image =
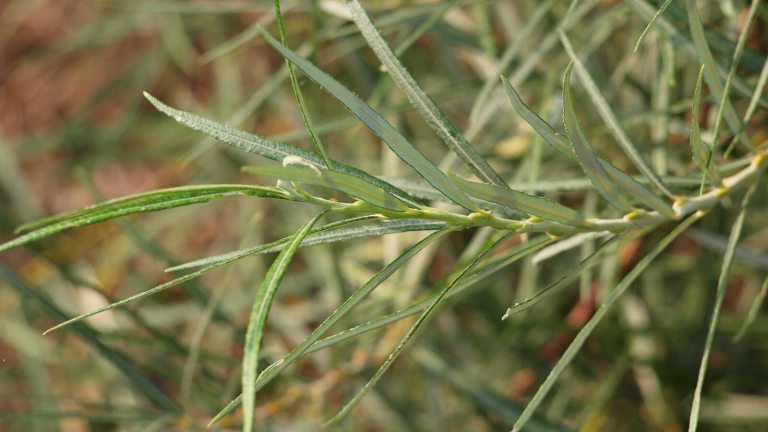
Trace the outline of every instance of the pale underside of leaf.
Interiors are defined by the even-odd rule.
[[[250,134],[215,121],[187,112],[173,108],[161,102],[149,94],[145,92],[144,96],[159,110],[183,125],[206,134],[212,137],[242,150],[277,161],[282,161],[287,157],[296,156],[311,163],[319,168],[324,166],[322,158],[316,154],[284,143],[272,140],[256,135]],[[418,206],[419,202],[406,193],[374,176],[350,166],[331,159],[331,169],[349,174],[360,178],[378,186],[412,206]]]

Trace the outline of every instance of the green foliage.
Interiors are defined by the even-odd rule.
[[[739,29],[733,2],[662,2],[632,0],[609,9],[597,1],[405,3],[401,8],[375,10],[366,2],[292,4],[276,0],[243,8],[264,12],[260,22],[233,36],[218,34],[212,51],[198,54],[182,28],[188,14],[237,14],[237,7],[167,3],[130,5],[151,15],[167,13],[162,29],[168,60],[185,71],[197,55],[215,65],[216,95],[227,110],[239,109],[224,123],[196,113],[205,105],[182,110],[160,101],[174,99],[160,88],[143,94],[153,107],[175,120],[167,134],[153,141],[174,140],[184,127],[206,136],[184,158],[200,166],[193,185],[160,189],[112,199],[22,224],[0,247],[6,254],[24,246],[53,263],[57,275],[103,300],[84,311],[74,305],[59,305],[66,297],[31,286],[24,271],[0,265],[0,278],[23,299],[26,315],[36,307],[55,320],[50,338],[70,328],[121,374],[163,428],[189,428],[235,421],[242,430],[333,427],[437,430],[445,427],[526,430],[664,430],[717,428],[719,424],[768,423],[764,413],[758,420],[706,414],[704,406],[716,406],[716,392],[738,395],[752,390],[749,383],[718,377],[718,389],[708,389],[706,377],[723,331],[748,348],[766,333],[760,310],[766,294],[766,255],[749,249],[766,245],[760,234],[765,212],[766,128],[751,119],[765,117],[766,53],[746,45],[751,26],[768,12],[753,0]],[[140,230],[161,219],[120,220],[127,237],[177,276],[151,279],[140,291],[112,296],[46,255],[53,234],[127,216],[211,202],[193,209],[224,209],[213,236],[237,241],[236,250],[200,257],[196,249],[178,260]],[[88,318],[123,311],[131,315],[116,328],[140,325],[158,340],[141,340],[146,350],[154,342],[184,365],[181,396],[166,390],[178,381],[174,367],[152,366],[153,355],[136,360],[103,342],[135,338],[104,330]],[[239,48],[257,40],[285,63],[248,101],[239,100]],[[192,290],[199,305],[183,309],[186,337],[163,324],[173,308],[147,298],[205,276],[213,291]],[[258,114],[260,135],[235,126],[270,98],[276,101]],[[277,137],[268,126],[284,118],[307,130]],[[751,286],[755,298],[727,304],[730,285]],[[155,233],[176,228],[195,236],[180,210]],[[288,114],[281,84],[289,79],[298,113]],[[8,175],[0,177],[9,197],[28,196]],[[30,371],[37,393],[47,390],[46,373]],[[14,197],[11,211],[26,218],[30,204]],[[683,414],[668,399],[685,400],[693,391],[692,406]],[[380,140],[387,152],[380,167],[370,154]],[[702,352],[697,379],[691,373],[691,351]],[[687,245],[698,236],[715,237],[714,246]],[[37,409],[30,422],[42,427],[44,410]],[[166,385],[157,385],[147,370],[154,367]],[[288,46],[301,35],[308,42],[295,50]],[[211,279],[210,271],[227,268],[223,279]],[[626,411],[626,406],[642,406],[648,416]],[[314,151],[302,149],[301,138],[308,138]],[[209,148],[210,138],[230,146]],[[206,332],[228,340],[220,346]],[[112,273],[128,261],[110,263]],[[33,352],[22,340],[13,346]],[[750,374],[767,365],[759,359]],[[431,409],[425,395],[439,399]],[[340,61],[349,73],[333,70]],[[274,21],[281,40],[271,36]],[[17,172],[15,159],[3,162]],[[567,291],[580,283],[580,294]]]

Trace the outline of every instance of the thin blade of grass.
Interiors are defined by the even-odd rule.
[[[570,142],[565,136],[555,133],[554,129],[524,103],[509,81],[502,75],[501,80],[513,107],[519,116],[531,126],[534,130],[546,142],[570,159],[579,161],[572,148]],[[627,191],[629,195],[644,205],[671,219],[676,217],[673,208],[668,204],[632,178],[618,169],[608,162],[602,159],[598,159],[611,179],[618,184],[621,189]]]
[[[125,376],[127,380],[149,399],[166,411],[179,412],[178,408],[169,395],[159,388],[132,363],[124,354],[109,347],[100,341],[100,334],[95,330],[84,324],[80,323],[73,328],[75,333]],[[31,288],[10,269],[0,262],[0,275],[16,290],[24,297],[33,299],[44,307],[49,314],[60,319],[68,320],[69,316],[48,299],[38,290]]]
[[[695,432],[698,425],[702,391],[708,365],[708,361],[712,346],[721,307],[724,299],[727,286],[737,245],[741,234],[749,203],[752,196],[757,187],[757,183],[753,183],[746,193],[742,200],[740,209],[729,235],[727,246],[724,256],[718,281],[715,302],[709,325],[702,357],[698,373],[697,382],[693,398],[688,431]]]
[[[721,81],[718,75],[718,70],[708,43],[706,39],[703,26],[695,4],[694,0],[686,0],[686,8],[689,21],[689,27],[699,62],[705,66],[705,78],[709,88],[716,100],[720,101],[724,111],[723,115],[730,128],[734,134],[739,136],[742,143],[748,151],[753,151],[748,138],[742,132],[742,126],[734,108],[728,99]],[[712,146],[713,150],[718,144],[713,141]]]
[[[673,197],[673,195],[658,176],[642,157],[636,146],[630,139],[620,125],[615,113],[613,112],[586,68],[576,54],[570,41],[565,33],[560,31],[559,35],[562,43],[566,51],[572,59],[574,67],[599,114],[622,149],[639,171],[643,174],[662,192],[669,197]]]
[[[691,118],[691,129],[690,144],[694,161],[704,175],[702,179],[701,187],[703,187],[708,176],[715,185],[719,185],[721,182],[720,176],[714,164],[708,163],[711,148],[702,142],[699,124],[699,113],[704,71],[704,65],[701,65],[694,94]]]
[[[379,207],[396,211],[403,211],[408,208],[394,196],[382,189],[357,177],[340,172],[323,169],[312,169],[295,166],[246,166],[242,170],[252,174],[294,181],[325,187],[340,191],[360,200]]]
[[[578,212],[554,201],[510,189],[488,184],[473,182],[452,174],[451,179],[463,190],[470,195],[491,202],[504,205],[514,209],[518,209],[531,215],[537,216],[543,219],[550,220],[573,226],[583,226],[586,222]]]
[[[286,59],[286,63],[288,70],[292,89],[296,98],[300,113],[316,150],[320,155],[326,167],[331,169],[331,163],[320,138],[315,131],[314,125],[308,112],[292,63]],[[274,4],[275,16],[278,27],[281,42],[283,46],[288,47],[287,39],[284,24],[284,22],[280,7],[280,0],[274,0]]]
[[[370,18],[357,0],[350,0],[346,2],[355,23],[368,44],[385,67],[397,85],[408,97],[423,119],[449,148],[483,181],[503,187],[507,187],[506,183],[501,177],[482,157],[428,95],[418,84],[400,62],[396,56],[375,27]]]
[[[323,167],[323,160],[316,154],[287,144],[244,132],[218,122],[190,113],[172,108],[145,92],[144,96],[159,110],[183,125],[206,134],[216,139],[240,149],[272,160],[281,161],[290,156],[297,156],[319,167]],[[349,174],[365,180],[378,186],[413,206],[419,206],[418,201],[403,191],[372,175],[351,166],[331,160],[331,169]]]
[[[258,370],[258,360],[268,314],[279,286],[295,253],[303,240],[309,233],[311,229],[328,211],[324,211],[314,217],[292,236],[291,240],[279,254],[268,270],[257,291],[250,315],[244,343],[244,351],[242,365],[243,411],[244,422],[243,427],[243,432],[249,432],[253,430],[254,422],[255,400],[256,393],[255,382]]]
[[[406,139],[401,133],[365,102],[329,75],[281,44],[264,30],[263,35],[269,44],[284,57],[301,69],[309,77],[345,106],[378,136],[405,162],[409,165],[428,182],[454,202],[468,210],[474,211],[478,209],[468,197],[451,182],[445,174],[441,171],[410,143]]]
[[[23,245],[49,236],[71,228],[80,227],[132,214],[151,212],[195,204],[203,203],[226,196],[237,195],[257,196],[284,199],[289,199],[289,194],[277,188],[246,185],[202,185],[159,190],[116,199],[47,218],[24,225],[19,230],[33,228],[37,229],[0,245],[0,251]]]
[[[566,70],[563,87],[564,109],[564,123],[571,140],[572,147],[583,170],[597,190],[614,207],[624,212],[632,211],[632,207],[609,177],[590,146],[578,122],[571,93],[570,78],[574,63],[571,61]]]
[[[657,20],[664,12],[670,4],[671,4],[672,0],[666,0],[664,4],[660,8],[654,15],[649,22],[639,37],[637,42],[634,48],[634,52],[637,52],[645,37],[655,25]]]
[[[755,298],[741,326],[733,338],[733,342],[739,342],[744,336],[756,319],[760,311],[768,293],[768,277],[766,277],[762,284],[759,292]]]
[[[345,227],[349,225],[376,220],[380,217],[372,214],[331,223],[315,229],[303,240],[301,247],[332,243],[367,237],[379,237],[385,235],[405,232],[420,231],[431,231],[446,228],[445,222],[434,222],[412,219],[387,220],[355,227]],[[279,252],[288,241],[289,236],[266,244],[192,261],[166,269],[166,272],[173,272],[186,269],[216,264],[235,258],[240,259],[251,255],[264,253]]]
[[[616,302],[631,285],[666,248],[670,243],[702,216],[697,212],[680,223],[658,243],[654,247],[618,284],[610,293],[592,317],[582,328],[558,361],[526,407],[513,427],[513,432],[521,431],[547,395],[556,381],[565,369],[572,361],[581,348],[588,337]]]
[[[742,119],[742,124],[744,125],[748,124],[757,108],[761,99],[762,94],[768,82],[768,58],[766,58],[752,95],[747,109]],[[736,143],[738,140],[738,136],[734,136],[729,145],[723,154],[724,157],[728,157],[734,148]]]
[[[255,391],[260,390],[300,357],[326,332],[337,322],[347,314],[376,288],[411,259],[415,255],[425,247],[452,230],[448,227],[431,234],[407,249],[403,253],[377,273],[363,285],[359,288],[336,309],[298,345],[289,352],[286,356],[267,367],[258,376],[254,384]],[[214,423],[233,410],[242,400],[242,394],[233,400],[212,419],[209,425]]]
[[[741,32],[734,50],[730,68],[727,75],[723,93],[716,119],[713,135],[713,143],[717,143],[723,116],[724,109],[728,103],[730,91],[735,80],[736,74],[747,39],[751,32],[750,31],[759,6],[761,2],[760,0],[752,0],[747,16],[743,23]],[[728,156],[733,148],[729,146],[724,153],[724,157]],[[736,138],[744,132],[740,129],[734,138]]]
[[[469,115],[469,121],[471,125],[478,122],[481,112],[488,102],[499,82],[494,78],[502,73],[507,69],[514,58],[519,54],[525,43],[529,41],[533,31],[540,28],[542,20],[556,2],[553,0],[548,0],[537,8],[533,15],[525,21],[525,26],[522,28],[494,66],[494,69],[478,93]]]
[[[603,255],[619,237],[614,236],[601,244],[594,252],[571,269],[565,274],[539,291],[531,297],[516,303],[509,307],[502,317],[502,320],[508,319],[512,315],[527,309],[537,304],[541,301],[563,288],[578,278],[581,274],[594,266]]]
[[[373,376],[355,396],[332,418],[326,422],[326,425],[336,424],[355,408],[360,401],[377,383],[403,350],[405,346],[415,335],[424,322],[431,316],[433,312],[453,287],[479,263],[484,258],[493,250],[509,238],[514,233],[509,233],[487,247],[465,266],[454,280],[445,286],[434,299],[434,300],[422,313],[416,320],[402,338],[399,343]]]

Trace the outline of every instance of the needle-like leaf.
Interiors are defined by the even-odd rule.
[[[634,48],[634,52],[637,52],[645,37],[655,25],[657,20],[666,10],[670,4],[671,4],[672,0],[666,0],[665,2],[654,15],[645,28],[639,37],[637,42]]]

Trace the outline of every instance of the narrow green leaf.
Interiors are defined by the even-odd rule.
[[[731,229],[718,280],[715,302],[708,330],[702,357],[698,373],[696,388],[695,388],[689,422],[688,432],[695,432],[698,426],[701,397],[704,383],[710,354],[720,312],[729,280],[734,256],[739,239],[740,238],[749,203],[752,196],[757,187],[757,183],[753,183],[746,193],[742,201],[738,215]]]
[[[242,150],[274,160],[281,161],[290,156],[297,156],[319,167],[323,167],[323,160],[316,154],[287,144],[244,132],[218,122],[190,113],[173,108],[161,102],[149,94],[145,92],[144,96],[160,111],[171,117],[181,124],[190,128],[204,133],[212,137]],[[331,169],[349,174],[365,180],[378,186],[413,206],[419,206],[418,201],[401,190],[376,177],[354,167],[331,160]]]
[[[647,34],[655,25],[658,18],[666,11],[667,7],[671,4],[672,0],[666,0],[664,4],[660,8],[654,15],[649,22],[641,34],[634,48],[634,52],[637,52],[639,48]]]
[[[336,222],[315,229],[303,240],[301,247],[338,242],[367,237],[379,237],[385,235],[404,232],[421,231],[432,231],[445,228],[446,224],[442,222],[425,221],[418,219],[409,219],[387,220],[355,227],[346,227],[347,225],[356,224],[362,222],[379,220],[379,216],[373,215],[368,215]],[[233,258],[238,259],[257,254],[279,252],[289,240],[290,236],[266,244],[189,262],[166,269],[167,273],[196,267],[207,266],[231,260]]]
[[[286,356],[270,365],[259,374],[254,384],[255,391],[260,390],[300,357],[305,354],[310,347],[337,322],[347,314],[376,288],[411,259],[414,255],[446,233],[450,232],[451,228],[445,228],[431,234],[407,249],[397,258],[391,262],[360,287],[335,310],[298,345],[289,352]],[[242,400],[242,393],[228,404],[211,422],[212,424],[235,408]]]
[[[571,93],[570,78],[574,63],[571,61],[566,70],[563,87],[564,107],[564,123],[571,140],[572,147],[583,170],[595,187],[597,191],[607,199],[609,203],[618,209],[625,212],[631,211],[632,207],[608,176],[604,168],[597,158],[589,144],[578,122]]]
[[[747,150],[753,151],[746,134],[741,133],[742,126],[734,108],[726,96],[723,85],[718,76],[718,70],[708,43],[706,39],[703,26],[695,4],[694,0],[686,0],[687,15],[689,20],[689,27],[699,62],[704,65],[705,78],[709,88],[716,100],[721,101],[724,111],[724,117],[730,128],[735,135],[739,135],[741,141],[745,146]],[[712,146],[714,148],[718,144],[713,141]]]
[[[249,319],[244,345],[244,353],[242,365],[243,410],[244,418],[243,431],[248,432],[253,431],[256,392],[255,383],[258,370],[258,360],[267,317],[278,288],[287,270],[289,264],[304,238],[308,235],[311,229],[326,212],[321,212],[306,224],[293,236],[288,244],[279,254],[268,270],[256,294]]]
[[[84,324],[80,323],[72,328],[78,336],[125,376],[126,380],[145,396],[167,411],[178,412],[179,409],[170,397],[159,388],[132,363],[126,356],[102,343],[100,339],[101,335],[94,329]],[[44,307],[50,315],[59,319],[67,320],[69,316],[42,294],[41,290],[35,289],[29,286],[10,269],[0,262],[0,275],[16,290],[24,297],[33,299]]]
[[[582,328],[558,361],[526,407],[513,427],[513,432],[521,431],[539,406],[563,371],[569,365],[581,348],[588,337],[616,302],[639,276],[644,273],[647,268],[666,247],[692,224],[699,219],[700,214],[694,214],[678,225],[658,243],[654,247],[618,284],[610,293],[592,317]]]
[[[354,176],[340,172],[323,169],[312,169],[296,166],[274,166],[247,166],[242,169],[248,173],[326,187],[343,192],[355,198],[379,207],[395,211],[404,211],[408,208],[398,199],[381,188]]]
[[[700,133],[699,120],[699,113],[704,71],[704,64],[700,69],[695,90],[693,101],[691,117],[691,129],[690,144],[692,151],[694,161],[706,178],[707,176],[717,185],[721,183],[720,176],[715,165],[708,162],[711,149],[702,142]]]
[[[402,338],[399,343],[373,376],[353,398],[331,419],[325,425],[336,424],[357,406],[360,401],[376,384],[397,358],[404,348],[407,343],[411,340],[424,322],[430,317],[437,307],[456,284],[463,279],[466,274],[467,276],[477,264],[499,245],[508,239],[514,233],[509,233],[487,247],[465,266],[454,280],[445,286],[435,297],[433,302],[428,306],[416,320]]]
[[[547,199],[506,188],[502,188],[489,184],[473,182],[451,174],[452,180],[469,195],[491,202],[504,205],[514,209],[518,209],[532,215],[545,219],[576,226],[583,226],[586,222],[578,212],[556,202]]]
[[[505,182],[481,156],[427,94],[418,84],[400,62],[380,34],[363,8],[357,0],[350,0],[347,4],[353,19],[367,42],[384,66],[397,85],[407,96],[424,120],[450,149],[484,182],[503,187],[508,187]]]
[[[587,270],[593,267],[604,254],[615,242],[620,237],[614,236],[601,244],[594,252],[575,266],[571,268],[568,272],[542,289],[532,296],[514,304],[508,308],[502,318],[503,320],[508,318],[512,315],[527,309],[533,306],[563,288],[567,286]]]
[[[405,162],[427,181],[457,204],[468,210],[477,210],[475,204],[449,180],[447,176],[406,140],[404,136],[365,102],[333,78],[312,64],[281,44],[265,31],[262,31],[264,37],[271,46],[303,71],[312,79],[343,104],[378,136]]]
[[[131,214],[150,212],[207,202],[217,198],[234,195],[244,195],[288,199],[289,195],[284,191],[276,188],[245,185],[200,185],[163,189],[111,200],[39,220],[22,226],[19,230],[37,229],[0,245],[0,251],[23,245],[43,238],[67,229],[84,226]]]
[[[768,83],[768,56],[762,66],[762,68],[757,83],[751,96],[749,105],[742,119],[742,124],[748,124],[761,100],[761,97]],[[738,140],[738,136],[734,136],[731,142],[723,154],[724,157],[728,157],[732,151],[735,145]]]
[[[739,342],[744,336],[756,319],[760,311],[768,293],[768,277],[766,277],[762,284],[759,292],[756,296],[742,324],[732,340],[735,342]]]
[[[645,161],[642,157],[637,147],[630,139],[620,125],[618,120],[587,70],[577,56],[568,38],[562,30],[559,34],[563,45],[571,58],[576,71],[580,78],[595,107],[611,133],[617,141],[624,152],[633,163],[638,170],[643,174],[661,191],[669,197],[673,197],[673,195],[659,177]]]
[[[562,135],[555,133],[554,129],[525,104],[507,79],[501,76],[503,85],[515,110],[545,141],[570,159],[578,160],[569,140]],[[598,159],[611,179],[618,184],[621,189],[627,191],[628,194],[639,202],[657,211],[668,218],[672,219],[676,218],[675,212],[671,206],[637,182],[631,177],[621,171],[605,160]]]
[[[306,126],[315,148],[320,155],[326,167],[331,168],[330,160],[320,139],[315,130],[314,125],[309,114],[294,71],[291,62],[286,59],[286,64],[288,69],[291,85],[303,120]],[[280,0],[273,0],[275,15],[278,26],[281,42],[286,47],[288,46],[283,17],[281,11],[280,4]]]

